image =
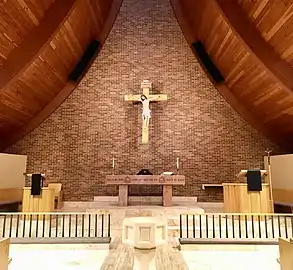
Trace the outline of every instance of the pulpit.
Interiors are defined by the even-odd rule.
[[[163,206],[172,206],[172,185],[185,185],[185,176],[181,175],[110,175],[106,177],[105,185],[119,185],[119,191],[118,202],[119,206],[128,206],[128,185],[163,185]]]
[[[247,180],[247,183],[223,183],[224,209],[225,212],[234,213],[273,213],[272,205],[270,201],[270,187],[268,183],[253,183],[254,177],[251,184],[251,180]],[[238,177],[243,177],[247,178],[248,170],[242,170],[238,175]],[[261,178],[262,178],[266,175],[266,171],[262,170],[258,171]],[[261,181],[261,179],[255,179],[255,181]]]
[[[41,188],[41,190],[40,195],[31,195],[31,187],[24,187],[23,190],[22,212],[28,212],[26,213],[33,212],[50,212],[54,211],[54,207],[55,193],[54,189],[53,189],[46,187]]]

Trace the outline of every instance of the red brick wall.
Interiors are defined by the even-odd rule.
[[[175,170],[176,158],[180,157],[181,167],[180,173],[186,175],[187,182],[185,187],[175,187],[175,195],[186,196],[197,196],[200,201],[215,200],[221,198],[218,192],[201,190],[201,183],[217,183],[236,181],[235,175],[240,169],[262,166],[264,150],[272,144],[243,120],[225,101],[210,82],[193,55],[184,38],[168,0],[124,0],[120,13],[107,41],[92,67],[78,87],[59,109],[40,126],[8,150],[10,152],[28,155],[28,172],[45,172],[51,182],[63,182],[66,200],[92,200],[94,196],[117,195],[117,187],[105,187],[104,182],[105,176],[111,173],[112,157],[116,158],[116,174],[135,174],[142,168],[147,168],[155,174]],[[151,105],[152,114],[150,130],[150,143],[146,146],[140,145],[141,129],[141,105],[134,105],[123,100],[125,94],[141,94],[140,84],[143,79],[148,79],[154,83],[153,93],[164,93],[168,95],[168,101]],[[131,192],[145,195],[159,193],[160,189],[156,187],[133,187]]]

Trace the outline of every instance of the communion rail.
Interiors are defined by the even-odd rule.
[[[293,237],[293,214],[214,214],[208,213],[206,214],[184,214],[180,215],[179,226],[180,244],[254,244],[278,244],[278,237],[289,238]]]
[[[83,243],[94,243],[101,244],[110,243],[110,213],[0,213],[0,237],[8,237],[11,239],[11,243],[50,243],[54,244]]]

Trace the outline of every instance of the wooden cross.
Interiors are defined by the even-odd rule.
[[[147,80],[145,80],[141,83],[141,87],[143,91],[143,94],[139,95],[125,95],[125,101],[129,101],[142,102],[143,106],[143,110],[142,117],[143,118],[142,125],[142,144],[146,144],[148,143],[149,133],[149,125],[150,115],[149,102],[156,101],[166,101],[167,99],[167,95],[150,95],[149,93],[152,88],[152,83]]]

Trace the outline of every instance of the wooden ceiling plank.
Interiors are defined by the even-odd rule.
[[[220,11],[233,31],[236,36],[241,40],[243,44],[249,52],[253,55],[255,59],[271,76],[273,78],[290,94],[293,94],[293,68],[285,61],[280,58],[275,52],[272,47],[268,44],[266,42],[248,19],[245,14],[237,3],[233,2],[227,2],[224,0],[214,0],[218,5]]]
[[[0,70],[0,89],[2,88],[29,65],[37,56],[42,47],[50,41],[54,34],[60,27],[68,15],[74,4],[76,0],[56,0],[56,2],[50,6],[44,17],[41,21],[39,25],[33,29],[22,44],[11,53]]]

